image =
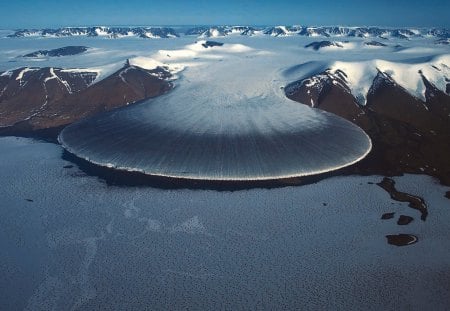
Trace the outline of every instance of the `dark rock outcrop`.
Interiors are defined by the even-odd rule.
[[[370,41],[363,43],[368,46],[384,47],[388,46],[387,45],[383,43],[376,41]]]
[[[305,45],[305,48],[311,48],[316,51],[322,48],[327,47],[336,47],[343,48],[342,44],[338,43],[339,42],[325,41],[319,41],[317,42],[313,42],[309,44]]]
[[[86,52],[88,49],[88,47],[82,46],[68,46],[64,47],[50,50],[41,50],[26,54],[21,57],[28,57],[32,58],[37,57],[54,57],[67,56],[80,54]]]
[[[205,48],[221,46],[225,45],[224,44],[224,43],[213,41],[204,41],[206,42],[202,43],[202,46]]]

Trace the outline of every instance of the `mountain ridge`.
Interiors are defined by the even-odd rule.
[[[126,26],[122,27],[108,26],[92,26],[49,28],[31,28],[17,29],[11,34],[6,36],[11,38],[24,37],[59,37],[76,36],[107,37],[112,38],[129,37],[152,38],[175,38],[181,35],[196,35],[200,37],[216,37],[236,34],[252,36],[257,34],[262,35],[268,35],[276,37],[283,36],[292,36],[296,35],[305,36],[317,36],[330,37],[334,36],[351,37],[372,37],[387,38],[391,37],[395,38],[406,39],[418,37],[450,38],[450,30],[446,28],[436,27],[425,28],[421,27],[393,27],[371,26],[308,26],[292,25],[266,26],[268,27],[254,26],[224,25],[223,26],[213,25],[215,26],[197,26],[180,28],[177,32],[176,26],[170,27],[146,26]]]

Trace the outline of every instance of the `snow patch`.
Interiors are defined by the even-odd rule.
[[[31,68],[27,67],[28,68],[25,68],[17,75],[16,80],[22,80],[23,76],[26,72],[34,71],[39,70],[35,68]]]
[[[184,70],[184,66],[175,64],[169,64],[160,62],[150,57],[137,57],[129,59],[129,62],[131,66],[135,66],[148,70],[153,70],[159,68],[157,67],[164,69],[168,71],[173,75],[174,75]]]
[[[364,105],[367,100],[367,94],[372,85],[375,78],[379,71],[387,75],[400,86],[413,96],[423,101],[426,101],[425,93],[426,89],[422,76],[424,77],[438,89],[445,93],[446,91],[446,78],[450,76],[450,54],[435,57],[429,61],[425,62],[405,62],[401,63],[382,60],[376,60],[357,62],[334,62],[330,67],[330,72],[335,73],[340,70],[347,74],[346,81],[353,95],[363,100],[359,103]]]

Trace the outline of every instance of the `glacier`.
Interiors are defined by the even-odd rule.
[[[158,62],[185,68],[175,90],[166,95],[78,122],[67,127],[60,133],[59,140],[65,149],[81,158],[100,165],[128,171],[135,171],[157,176],[209,180],[264,180],[312,175],[330,171],[353,164],[364,157],[371,149],[371,141],[363,131],[351,123],[334,115],[301,105],[286,98],[279,84],[285,85],[280,74],[276,55],[272,56],[265,51],[251,48],[241,44],[228,44],[207,49],[203,47],[203,40],[180,49],[159,51],[147,60],[151,64]],[[139,57],[139,63],[146,63]]]

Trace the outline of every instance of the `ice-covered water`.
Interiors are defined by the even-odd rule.
[[[62,147],[20,138],[0,138],[0,198],[0,309],[57,310],[122,309],[127,310],[229,309],[388,310],[447,310],[449,303],[450,254],[448,246],[450,208],[444,193],[449,190],[427,176],[409,175],[395,178],[399,190],[424,197],[430,212],[426,222],[421,221],[419,212],[389,198],[389,194],[373,183],[381,181],[381,176],[352,176],[331,178],[308,186],[226,192],[203,190],[165,190],[146,187],[110,187],[94,177],[85,176],[77,167],[63,168],[71,163],[61,159]],[[419,243],[410,246],[398,247],[387,244],[385,234],[410,233],[419,236]],[[400,213],[416,218],[409,226],[397,226],[396,221]],[[395,211],[395,219],[381,220],[381,214]]]
[[[309,175],[330,171],[353,163],[364,157],[371,149],[370,139],[364,132],[351,123],[332,115],[288,100],[280,87],[286,83],[279,71],[281,63],[279,55],[265,50],[251,48],[242,44],[226,44],[222,47],[204,48],[199,42],[181,49],[158,51],[148,61],[153,63],[153,59],[177,67],[186,67],[175,90],[165,96],[76,123],[64,129],[60,136],[60,141],[66,149],[78,156],[98,164],[155,175],[185,178],[213,180],[246,180],[269,179]]]

